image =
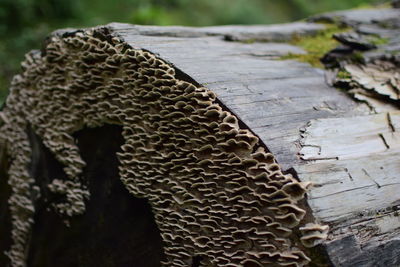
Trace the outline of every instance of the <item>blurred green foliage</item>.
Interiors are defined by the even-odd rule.
[[[49,32],[55,29],[65,27],[86,27],[109,23],[113,21],[140,24],[169,25],[177,24],[181,25],[200,26],[227,24],[264,24],[285,22],[302,19],[312,14],[333,10],[358,7],[368,4],[373,4],[382,1],[376,0],[258,0],[101,0],[0,0],[0,101],[4,97],[11,78],[19,69],[19,64],[23,59],[23,55],[28,51],[35,48],[39,48],[41,42]]]

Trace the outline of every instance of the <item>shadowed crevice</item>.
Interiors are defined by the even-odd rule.
[[[121,135],[122,128],[118,126],[105,126],[100,128],[80,130],[75,136],[83,158],[87,165],[84,170],[83,174],[91,195],[85,214],[69,218],[69,227],[63,222],[64,218],[57,214],[51,206],[54,201],[58,201],[54,194],[48,190],[47,186],[53,178],[61,179],[65,178],[62,166],[42,143],[38,136],[31,134],[31,140],[34,149],[33,153],[37,159],[31,167],[32,174],[41,189],[41,197],[36,204],[37,211],[35,217],[28,259],[28,266],[36,267],[57,266],[131,266],[158,267],[162,258],[162,241],[149,204],[145,199],[136,198],[128,192],[120,180],[118,173],[118,161],[116,155],[124,141]]]
[[[10,263],[9,259],[4,252],[9,250],[12,242],[11,235],[11,215],[8,203],[8,199],[10,198],[11,194],[11,188],[8,183],[8,176],[7,171],[9,167],[9,163],[6,154],[6,148],[3,143],[0,143],[0,266],[8,267]]]

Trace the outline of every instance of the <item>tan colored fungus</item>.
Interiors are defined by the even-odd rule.
[[[98,29],[78,32],[63,37],[53,36],[42,53],[34,52],[28,54],[23,65],[23,73],[15,77],[2,114],[1,138],[7,141],[11,162],[9,183],[14,191],[9,201],[13,221],[12,232],[13,244],[9,252],[13,266],[23,266],[28,237],[33,222],[35,182],[26,170],[32,156],[26,130],[29,125],[42,138],[44,145],[52,151],[58,161],[64,165],[67,180],[56,177],[48,187],[53,193],[65,195],[64,202],[54,204],[55,209],[62,215],[73,216],[85,212],[85,202],[90,196],[83,184],[82,170],[85,165],[72,135],[76,131],[86,127],[97,127],[107,124],[121,125],[125,142],[119,155],[121,180],[132,195],[149,200],[164,243],[166,259],[162,266],[190,266],[194,254],[202,257],[201,266],[304,266],[311,260],[305,255],[292,233],[306,214],[297,202],[304,197],[306,185],[298,182],[291,176],[283,174],[273,155],[265,151],[257,137],[247,130],[239,127],[237,118],[219,105],[213,92],[177,78],[173,67],[149,52],[133,49],[117,38],[110,39]],[[302,228],[309,244],[310,233],[321,230]],[[326,237],[313,235],[312,243],[318,243],[315,239]]]
[[[299,228],[302,234],[301,240],[303,244],[307,247],[312,247],[321,243],[325,240],[326,240],[328,236],[329,226],[325,225],[321,225],[313,223],[309,223],[304,226]]]

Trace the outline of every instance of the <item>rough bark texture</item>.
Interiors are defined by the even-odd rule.
[[[208,247],[211,241],[196,243],[188,249],[173,250],[161,238],[147,203],[142,199],[135,199],[135,189],[129,193],[119,180],[116,153],[122,144],[121,129],[116,126],[80,131],[74,135],[86,167],[82,170],[92,198],[86,201],[86,213],[72,216],[68,228],[50,205],[56,201],[47,186],[54,177],[68,179],[61,166],[31,129],[29,131],[32,154],[30,172],[41,194],[35,197],[35,219],[24,251],[29,266],[53,266],[63,254],[63,265],[108,266],[155,266],[166,257],[162,251],[181,254],[179,260],[169,262],[173,266],[241,266],[270,266],[288,264],[302,266],[308,261],[310,266],[400,266],[400,260],[400,134],[400,79],[398,54],[400,45],[400,10],[393,8],[346,11],[325,14],[311,18],[313,22],[268,26],[230,26],[199,28],[142,26],[112,23],[95,29],[110,39],[115,38],[133,49],[148,51],[172,66],[176,80],[191,84],[197,88],[207,88],[216,94],[215,105],[239,118],[236,129],[250,130],[247,136],[260,138],[256,145],[275,155],[282,177],[294,176],[302,184],[312,182],[307,198],[299,203],[298,208],[307,211],[288,239],[307,255],[305,262],[298,259],[304,257],[296,251],[264,254],[257,250],[257,240],[241,254],[224,247],[234,256],[230,262],[214,251],[211,259],[201,246]],[[294,36],[309,36],[324,28],[320,21],[347,25],[351,31],[334,36],[342,44],[323,58],[326,70],[313,68],[305,63],[279,59],[289,53],[296,54],[307,53],[300,48],[286,43]],[[12,221],[6,202],[12,193],[7,183],[8,156],[2,152],[1,162],[0,201],[1,236],[0,249],[8,250],[12,243],[10,236]],[[62,39],[76,35],[76,30],[61,30],[52,35]],[[300,238],[306,246],[309,237],[316,244],[324,242],[314,248],[307,248],[300,244]],[[8,258],[0,254],[0,266],[7,266]],[[244,210],[253,223],[257,216]],[[239,190],[236,195],[247,196]],[[202,233],[202,238],[213,236]],[[156,218],[159,227],[164,225]],[[153,203],[153,212],[158,212]],[[175,198],[176,203],[183,201]]]

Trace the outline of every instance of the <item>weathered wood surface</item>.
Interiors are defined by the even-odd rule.
[[[300,177],[313,181],[314,189],[310,191],[309,202],[316,215],[325,221],[337,222],[352,219],[355,213],[365,219],[365,216],[374,211],[378,214],[380,209],[389,203],[394,213],[400,203],[399,199],[400,185],[397,174],[400,169],[399,158],[399,134],[396,128],[392,128],[388,121],[388,116],[398,120],[400,116],[399,112],[347,118],[323,119],[313,120],[305,130],[301,141],[302,147],[300,154],[302,159],[312,163],[300,165],[296,169]],[[395,219],[392,225],[394,229],[399,226]],[[346,225],[350,221],[345,221]]]
[[[299,48],[283,43],[256,43],[248,44],[237,42],[229,42],[220,37],[192,38],[181,38],[165,36],[156,36],[154,28],[151,36],[135,34],[137,26],[130,30],[129,25],[113,23],[108,26],[116,35],[120,36],[133,47],[145,49],[157,54],[162,58],[169,61],[192,79],[215,92],[220,100],[244,122],[252,131],[258,135],[278,159],[279,163],[285,168],[289,168],[298,160],[296,142],[299,136],[299,128],[303,127],[308,120],[323,117],[330,117],[348,113],[358,113],[356,105],[348,96],[337,90],[333,90],[325,82],[323,70],[313,68],[306,64],[295,61],[288,61],[276,60],[281,56],[291,53],[306,53]],[[297,32],[293,30],[292,35]]]
[[[301,36],[314,34],[325,26],[314,23],[299,23],[271,26],[230,26],[199,28],[142,26],[114,23],[104,26],[112,36],[121,38],[131,46],[149,51],[174,65],[182,78],[204,86],[215,92],[220,102],[237,116],[268,148],[276,157],[282,168],[295,174],[300,181],[314,183],[308,194],[308,203],[313,216],[322,223],[330,226],[328,241],[321,246],[330,259],[315,266],[400,266],[400,177],[400,120],[398,87],[391,85],[392,94],[388,94],[376,87],[383,82],[372,82],[372,96],[362,81],[357,88],[351,87],[359,80],[355,72],[350,80],[340,81],[325,78],[337,74],[338,70],[325,70],[313,68],[307,64],[291,60],[279,60],[282,55],[305,53],[302,49],[283,42],[288,41],[295,35]],[[389,39],[388,43],[363,52],[366,60],[383,59],[383,54],[396,65],[396,54],[399,50],[399,30],[394,27],[382,27],[382,24],[399,25],[400,10],[388,8],[376,10],[358,10],[325,14],[313,18],[314,21],[326,21],[348,24],[358,33],[379,35]],[[349,94],[328,84],[350,85],[352,90]],[[3,205],[8,189],[1,188]],[[2,205],[0,211],[3,218],[8,217],[7,212]],[[330,54],[336,61],[341,62],[342,55]],[[358,65],[342,65],[343,69],[358,68]],[[75,30],[62,30],[55,34],[66,34]],[[348,47],[346,51],[359,52],[355,47]],[[396,68],[391,68],[390,73],[398,73]],[[343,42],[349,44],[347,35]],[[361,99],[366,102],[356,102]]]
[[[350,26],[353,30],[348,34],[341,34],[337,39],[343,45],[325,56],[324,60],[334,73],[341,73],[330,83],[347,90],[354,98],[367,104],[371,110],[371,115],[358,116],[349,118],[312,120],[302,132],[300,155],[308,164],[295,167],[300,177],[314,182],[315,186],[309,195],[309,202],[316,216],[331,223],[331,242],[327,244],[327,251],[334,264],[341,266],[398,266],[400,222],[399,211],[400,205],[400,186],[399,171],[400,161],[399,112],[400,104],[399,100],[400,84],[398,79],[399,71],[399,9],[384,8],[376,10],[359,10],[329,13],[314,17],[311,21],[332,21]],[[371,42],[372,38],[380,38],[378,42]],[[345,247],[352,252],[344,252]]]
[[[399,252],[400,218],[397,213],[400,208],[400,137],[395,126],[399,119],[398,105],[389,101],[374,98],[365,105],[356,102],[341,91],[327,85],[324,71],[295,61],[281,61],[276,58],[289,52],[297,53],[297,48],[284,44],[271,42],[246,44],[237,42],[228,42],[220,37],[180,38],[178,34],[168,34],[168,29],[163,29],[161,36],[157,36],[157,28],[152,28],[151,34],[136,29],[141,27],[121,24],[109,24],[112,31],[134,47],[144,48],[169,61],[191,78],[215,92],[219,100],[239,117],[267,146],[277,157],[279,163],[287,169],[293,168],[301,181],[311,181],[315,186],[310,190],[308,202],[316,218],[332,227],[325,247],[334,266],[398,266],[400,262]],[[398,30],[380,27],[379,23],[389,21],[394,24],[399,19],[400,10],[387,8],[375,10],[359,10],[330,13],[314,19],[346,24],[358,31],[377,34],[383,38],[389,38],[389,42],[374,50],[365,52],[367,60],[398,49],[397,42]],[[382,82],[377,81],[370,86],[379,93]],[[371,106],[371,101],[380,101],[381,105]],[[391,93],[392,98],[397,98],[399,93]],[[365,74],[371,79],[377,76]],[[399,72],[395,69],[389,76]]]
[[[293,23],[280,24],[264,26],[266,25],[253,25],[241,26],[235,25],[229,26],[197,27],[173,26],[166,27],[133,25],[128,25],[130,34],[134,33],[145,36],[155,36],[160,37],[164,36],[169,37],[180,37],[185,38],[216,36],[223,36],[226,40],[237,41],[245,41],[282,42],[286,42],[291,40],[294,33],[303,36],[312,36],[318,31],[324,29],[324,26],[320,24],[303,22],[297,22]],[[118,24],[114,23],[115,27]],[[122,24],[118,25],[124,27]]]

